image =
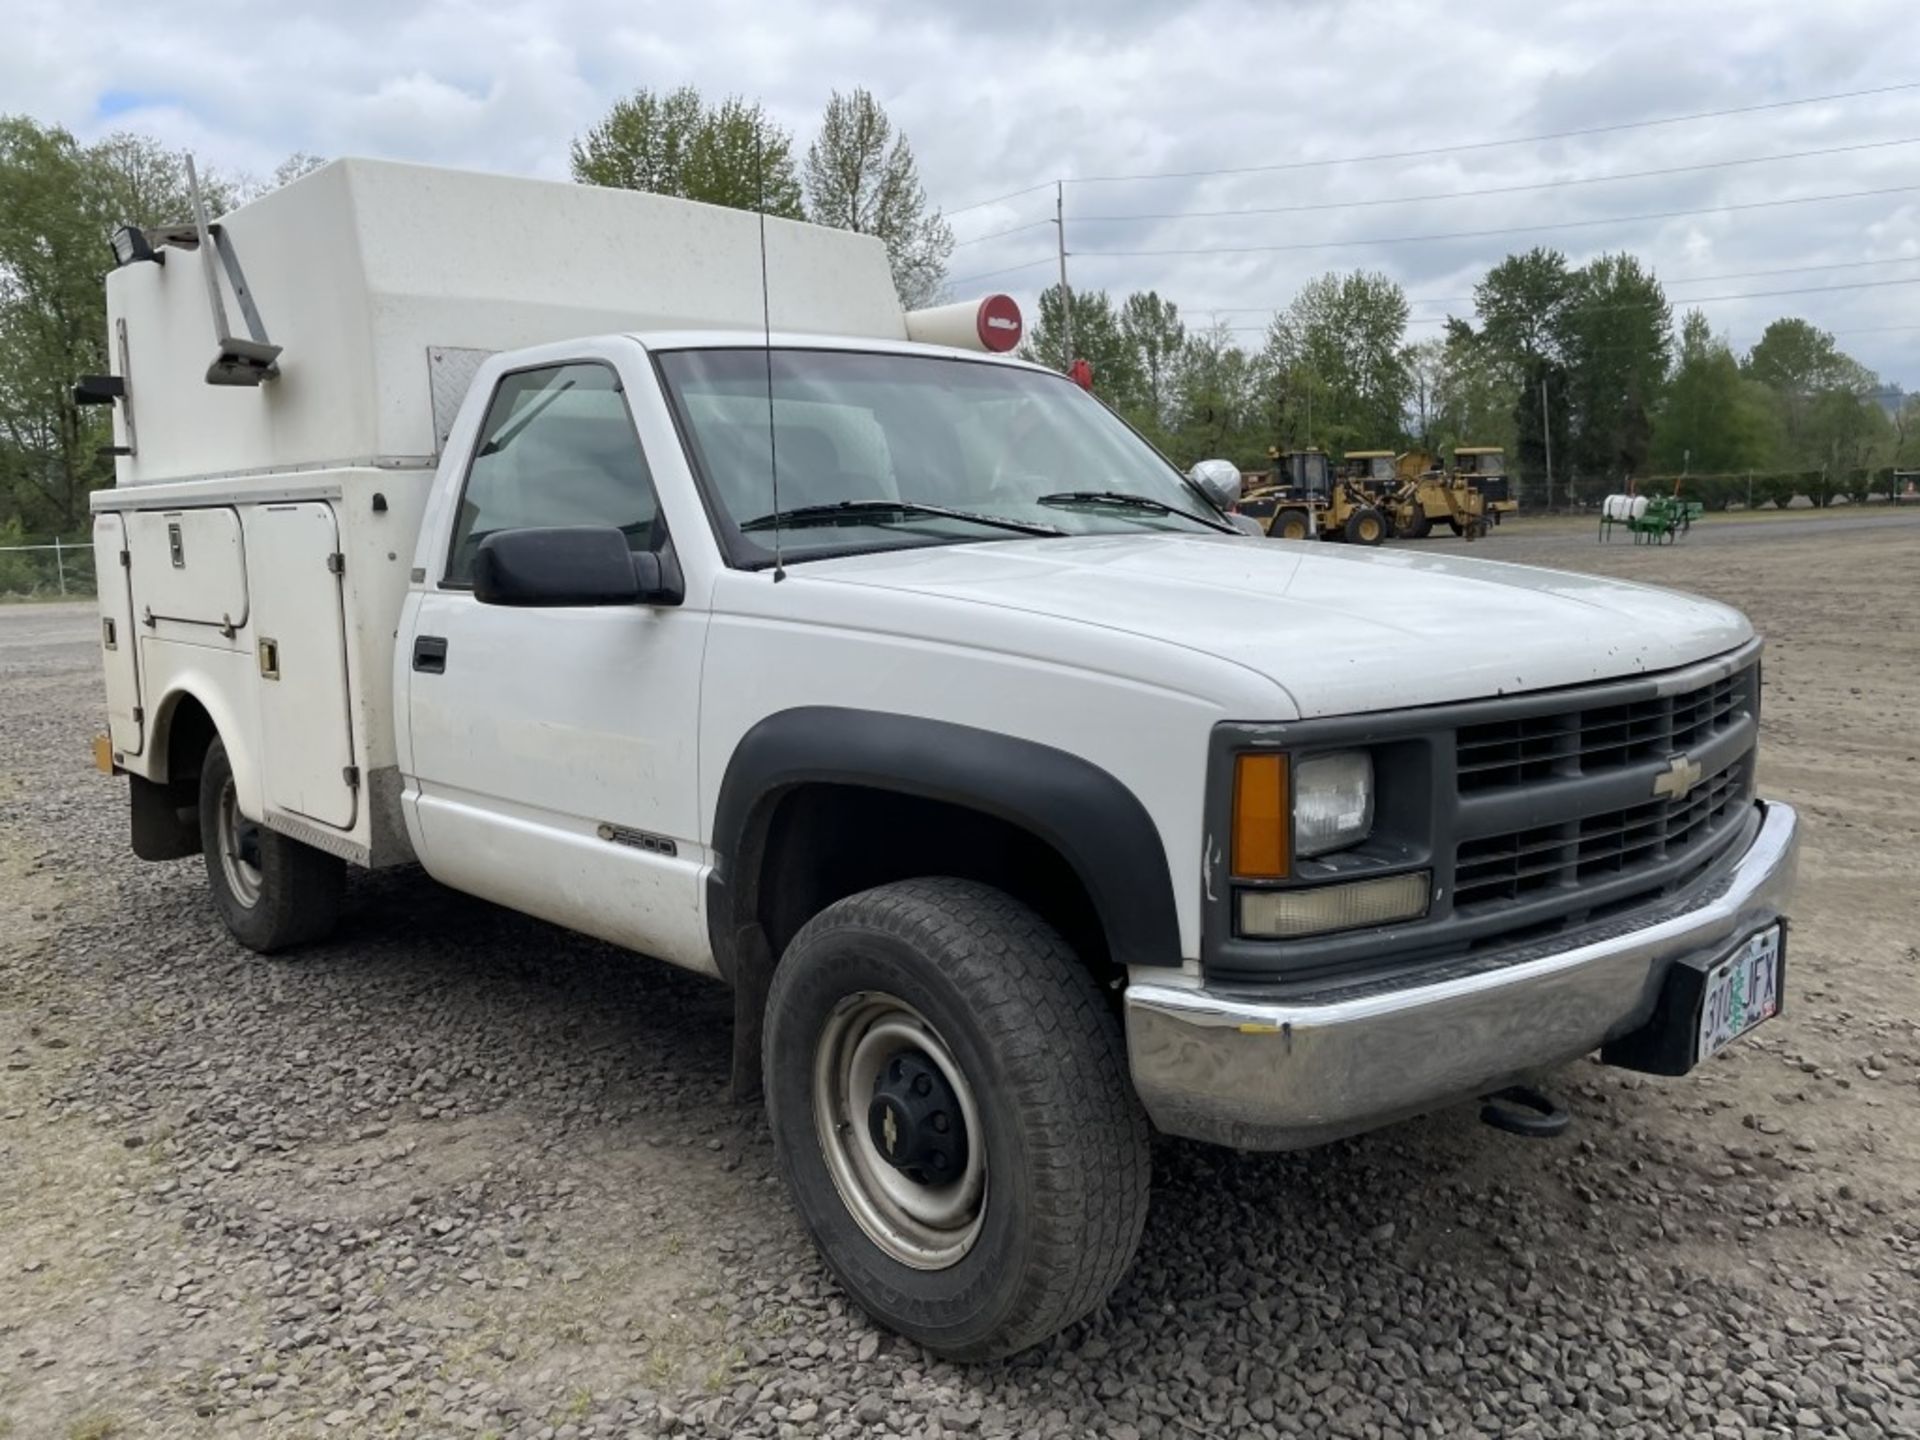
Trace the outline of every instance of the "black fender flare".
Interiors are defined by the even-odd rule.
[[[903,714],[818,705],[775,712],[749,729],[729,757],[716,805],[707,896],[709,936],[720,973],[738,988],[753,989],[750,971],[773,966],[759,924],[759,887],[772,818],[784,794],[806,783],[833,783],[867,787],[940,800],[998,817],[1029,832],[1055,849],[1075,872],[1094,904],[1114,963],[1175,968],[1183,961],[1173,882],[1159,830],[1139,798],[1111,773],[1068,751],[992,731]]]

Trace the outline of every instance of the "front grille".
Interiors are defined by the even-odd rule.
[[[1317,985],[1331,978],[1393,973],[1534,949],[1670,905],[1708,881],[1758,822],[1753,802],[1760,695],[1759,645],[1752,642],[1737,656],[1703,662],[1688,670],[1407,711],[1269,725],[1230,723],[1216,727],[1210,759],[1209,825],[1219,829],[1231,814],[1233,758],[1246,750],[1275,745],[1304,752],[1370,746],[1378,794],[1375,832],[1366,845],[1262,888],[1285,889],[1371,875],[1430,869],[1433,901],[1423,918],[1389,925],[1280,941],[1236,933],[1235,898],[1256,882],[1235,882],[1209,890],[1203,914],[1202,961],[1210,984],[1264,988]],[[1680,799],[1671,793],[1697,774]]]
[[[1724,825],[1744,814],[1750,764],[1743,755],[1716,775],[1702,781],[1680,802],[1662,800],[1462,842],[1457,849],[1453,906],[1456,914],[1469,915],[1556,890],[1577,892],[1583,887],[1643,870],[1667,869],[1665,862],[1697,857],[1702,867],[1711,860],[1714,847],[1707,843]],[[1692,878],[1693,867],[1683,864],[1677,872],[1662,873],[1660,889],[1678,888]]]
[[[1461,727],[1456,736],[1457,783],[1460,794],[1470,794],[1527,784],[1556,777],[1600,774],[1688,749],[1733,725],[1747,708],[1750,682],[1757,672],[1751,667],[1680,694],[1650,697],[1617,704],[1495,720]]]

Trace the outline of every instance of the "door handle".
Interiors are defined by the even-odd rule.
[[[422,635],[416,637],[413,650],[413,669],[418,672],[432,674],[443,674],[446,668],[447,640],[443,637]]]

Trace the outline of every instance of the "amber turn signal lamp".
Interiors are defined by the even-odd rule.
[[[1289,873],[1290,814],[1287,802],[1288,782],[1287,756],[1276,752],[1238,755],[1235,762],[1231,870],[1235,877],[1257,879],[1280,879]]]

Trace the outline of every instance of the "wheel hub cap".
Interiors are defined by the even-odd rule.
[[[883,1160],[919,1185],[945,1184],[964,1174],[968,1157],[968,1133],[958,1099],[943,1072],[918,1050],[900,1051],[889,1058],[876,1081],[867,1115],[870,1137]]]
[[[815,1045],[812,1090],[817,1132],[829,1173],[853,1220],[884,1253],[899,1263],[919,1270],[943,1270],[966,1257],[983,1229],[989,1185],[986,1135],[969,1082],[944,1038],[912,1007],[885,993],[868,991],[847,995],[831,1012]]]

